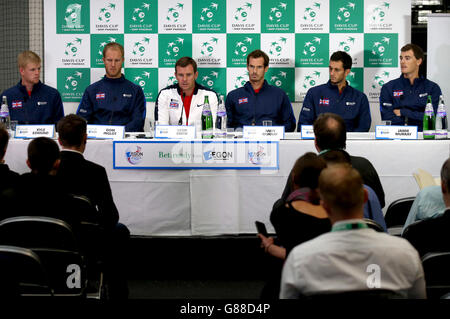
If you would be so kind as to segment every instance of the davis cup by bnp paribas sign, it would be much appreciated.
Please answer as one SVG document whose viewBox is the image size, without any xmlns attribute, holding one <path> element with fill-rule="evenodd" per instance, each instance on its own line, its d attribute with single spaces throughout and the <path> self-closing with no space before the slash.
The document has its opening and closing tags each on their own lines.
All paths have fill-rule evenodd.
<svg viewBox="0 0 450 319">
<path fill-rule="evenodd" d="M 398 59 L 400 47 L 410 41 L 410 1 L 376 0 L 146 0 L 45 0 L 44 4 L 46 16 L 51 18 L 45 19 L 45 82 L 58 88 L 64 101 L 76 102 L 80 100 L 86 86 L 100 79 L 104 74 L 102 55 L 103 47 L 110 42 L 123 43 L 125 51 L 124 73 L 126 77 L 143 88 L 147 101 L 155 101 L 159 90 L 169 84 L 177 83 L 174 74 L 174 64 L 181 56 L 191 56 L 197 61 L 199 69 L 198 82 L 224 95 L 230 91 L 245 84 L 248 79 L 246 64 L 247 54 L 256 49 L 261 49 L 269 55 L 270 61 L 266 81 L 283 89 L 292 101 L 302 101 L 309 88 L 324 83 L 328 80 L 328 64 L 331 53 L 338 50 L 346 51 L 353 57 L 353 68 L 347 79 L 351 85 L 366 93 L 370 101 L 378 101 L 381 86 L 388 81 L 398 77 L 400 73 Z"/>
</svg>

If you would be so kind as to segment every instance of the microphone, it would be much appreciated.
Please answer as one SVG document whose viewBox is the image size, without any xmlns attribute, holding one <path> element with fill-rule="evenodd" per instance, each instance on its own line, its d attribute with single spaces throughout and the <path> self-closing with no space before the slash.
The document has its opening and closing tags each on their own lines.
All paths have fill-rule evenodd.
<svg viewBox="0 0 450 319">
<path fill-rule="evenodd" d="M 178 120 L 178 125 L 183 125 L 183 118 L 182 118 L 184 111 L 184 104 L 185 96 L 185 92 L 183 92 L 182 101 L 182 109 L 179 121 Z"/>
</svg>

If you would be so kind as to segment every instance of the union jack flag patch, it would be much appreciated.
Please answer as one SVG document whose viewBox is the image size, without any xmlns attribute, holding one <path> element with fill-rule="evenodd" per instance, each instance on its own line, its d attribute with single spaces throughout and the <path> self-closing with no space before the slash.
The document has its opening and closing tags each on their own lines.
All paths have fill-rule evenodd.
<svg viewBox="0 0 450 319">
<path fill-rule="evenodd" d="M 174 108 L 174 109 L 179 107 L 179 104 L 177 100 L 173 100 L 173 99 L 170 101 L 169 108 Z"/>
<path fill-rule="evenodd" d="M 13 101 L 12 104 L 12 108 L 14 109 L 18 108 L 22 108 L 22 101 Z"/>
<path fill-rule="evenodd" d="M 397 91 L 393 91 L 393 95 L 394 97 L 398 97 L 402 95 L 403 95 L 403 91 L 401 90 Z"/>
<path fill-rule="evenodd" d="M 329 99 L 320 99 L 319 104 L 322 105 L 329 105 Z"/>
<path fill-rule="evenodd" d="M 248 98 L 240 98 L 242 99 L 238 99 L 238 104 L 248 103 Z"/>
<path fill-rule="evenodd" d="M 96 96 L 97 101 L 99 99 L 105 99 L 105 93 L 97 93 Z"/>
</svg>

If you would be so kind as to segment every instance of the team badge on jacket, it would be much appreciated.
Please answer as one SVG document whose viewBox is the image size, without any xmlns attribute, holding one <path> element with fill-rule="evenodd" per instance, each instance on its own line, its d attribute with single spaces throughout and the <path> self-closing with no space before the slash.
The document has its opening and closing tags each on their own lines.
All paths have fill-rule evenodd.
<svg viewBox="0 0 450 319">
<path fill-rule="evenodd" d="M 12 107 L 13 109 L 22 108 L 22 101 L 13 101 L 12 103 Z"/>
<path fill-rule="evenodd" d="M 240 98 L 239 100 L 238 98 L 238 103 L 241 104 L 248 103 L 248 98 Z"/>
<path fill-rule="evenodd" d="M 98 93 L 97 92 L 96 97 L 97 100 L 101 99 L 105 99 L 105 93 Z"/>
<path fill-rule="evenodd" d="M 179 107 L 179 104 L 177 100 L 171 99 L 169 106 L 169 108 L 175 109 Z"/>
<path fill-rule="evenodd" d="M 399 97 L 403 95 L 403 91 L 401 90 L 396 90 L 398 91 L 393 91 L 393 96 L 395 97 Z"/>
<path fill-rule="evenodd" d="M 319 101 L 319 105 L 329 105 L 329 99 L 320 99 Z"/>
</svg>

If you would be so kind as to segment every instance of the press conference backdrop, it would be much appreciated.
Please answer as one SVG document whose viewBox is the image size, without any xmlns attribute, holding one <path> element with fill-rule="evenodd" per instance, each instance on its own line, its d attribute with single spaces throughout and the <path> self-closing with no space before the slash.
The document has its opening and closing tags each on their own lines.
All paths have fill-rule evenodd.
<svg viewBox="0 0 450 319">
<path fill-rule="evenodd" d="M 450 45 L 448 36 L 450 33 L 450 14 L 432 14 L 428 16 L 427 41 L 427 77 L 433 81 L 437 82 L 440 86 L 446 102 L 447 109 L 448 111 L 448 104 L 450 101 L 450 82 L 449 78 L 450 62 Z"/>
<path fill-rule="evenodd" d="M 353 58 L 353 67 L 348 79 L 351 85 L 366 93 L 372 105 L 372 114 L 379 111 L 377 104 L 381 86 L 386 82 L 400 75 L 398 56 L 400 47 L 411 40 L 411 1 L 386 0 L 160 0 L 44 0 L 45 58 L 45 82 L 59 90 L 66 105 L 77 106 L 86 87 L 103 76 L 102 48 L 109 42 L 119 42 L 125 46 L 124 75 L 130 80 L 141 86 L 148 102 L 154 102 L 160 89 L 175 82 L 174 65 L 177 59 L 183 56 L 191 56 L 198 62 L 199 70 L 198 82 L 224 95 L 228 92 L 243 85 L 248 79 L 246 60 L 247 54 L 256 49 L 263 49 L 270 56 L 270 67 L 265 79 L 271 84 L 282 88 L 293 102 L 302 102 L 308 89 L 328 81 L 328 64 L 331 53 L 338 50 L 347 51 Z M 152 115 L 153 103 L 148 103 L 147 116 Z"/>
</svg>

